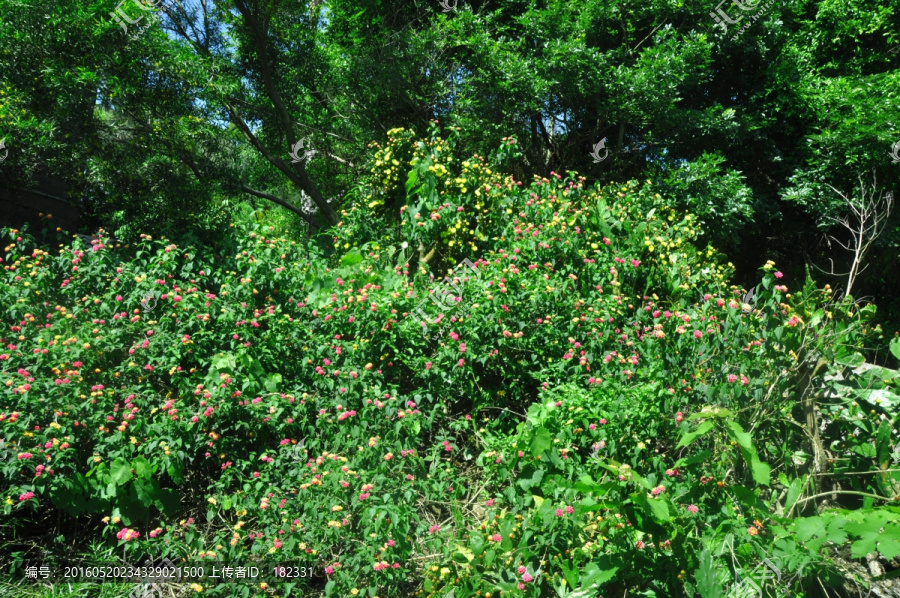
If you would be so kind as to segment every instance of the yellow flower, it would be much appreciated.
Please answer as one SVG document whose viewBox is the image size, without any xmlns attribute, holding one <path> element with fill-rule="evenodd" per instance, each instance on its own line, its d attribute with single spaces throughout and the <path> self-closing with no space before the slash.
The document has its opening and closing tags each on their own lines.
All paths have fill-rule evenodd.
<svg viewBox="0 0 900 598">
<path fill-rule="evenodd" d="M 359 591 L 357 588 L 353 588 L 350 592 L 352 596 L 354 596 L 358 595 Z"/>
<path fill-rule="evenodd" d="M 214 497 L 210 497 L 209 499 L 208 497 L 208 502 L 213 505 L 217 505 L 217 502 L 215 498 Z"/>
<path fill-rule="evenodd" d="M 190 585 L 190 588 L 195 592 L 199 593 L 203 591 L 203 586 L 199 584 L 195 583 L 194 583 Z"/>
</svg>

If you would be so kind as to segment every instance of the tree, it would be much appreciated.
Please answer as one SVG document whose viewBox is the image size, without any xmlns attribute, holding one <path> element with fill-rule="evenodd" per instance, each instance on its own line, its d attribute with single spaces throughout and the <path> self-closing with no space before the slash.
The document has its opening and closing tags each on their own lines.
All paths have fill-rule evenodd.
<svg viewBox="0 0 900 598">
<path fill-rule="evenodd" d="M 842 241 L 837 235 L 828 235 L 829 245 L 833 242 L 850 253 L 851 261 L 848 272 L 840 274 L 835 272 L 833 260 L 829 260 L 832 265 L 830 275 L 847 276 L 846 295 L 851 295 L 853 287 L 860 273 L 867 268 L 864 261 L 873 245 L 883 233 L 891 214 L 893 205 L 893 193 L 879 190 L 874 174 L 872 184 L 867 186 L 860 175 L 860 197 L 849 197 L 834 187 L 830 187 L 841 199 L 847 211 L 841 217 L 825 216 L 826 220 L 843 229 L 844 236 L 849 235 L 849 241 Z"/>
</svg>

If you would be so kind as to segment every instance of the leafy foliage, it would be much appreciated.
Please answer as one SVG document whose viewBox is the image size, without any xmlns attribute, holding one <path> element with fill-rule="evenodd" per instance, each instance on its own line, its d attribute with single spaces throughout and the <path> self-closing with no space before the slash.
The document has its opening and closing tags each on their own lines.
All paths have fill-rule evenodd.
<svg viewBox="0 0 900 598">
<path fill-rule="evenodd" d="M 768 582 L 759 571 L 764 558 L 775 559 L 785 574 L 781 586 L 798 595 L 833 569 L 824 541 L 896 556 L 895 511 L 880 504 L 897 496 L 891 430 L 897 426 L 897 376 L 888 369 L 867 369 L 861 354 L 880 341 L 880 329 L 869 324 L 875 309 L 785 277 L 771 262 L 763 264 L 753 293 L 728 283 L 733 271 L 713 247 L 695 245 L 704 233 L 697 216 L 677 210 L 648 181 L 592 187 L 574 173 L 518 182 L 484 157 L 461 157 L 459 147 L 433 130 L 425 140 L 399 129 L 375 153 L 367 176 L 333 232 L 334 254 L 274 235 L 274 226 L 241 223 L 219 247 L 184 246 L 142 234 L 134 244 L 122 244 L 102 231 L 93 241 L 36 238 L 23 231 L 5 230 L 0 295 L 0 427 L 10 454 L 3 460 L 3 541 L 17 551 L 47 552 L 44 535 L 68 537 L 77 522 L 80 537 L 119 547 L 132 560 L 148 555 L 221 561 L 306 559 L 317 573 L 294 588 L 306 594 L 458 596 L 624 593 L 710 596 Z M 810 512 L 823 492 L 847 499 L 824 514 Z M 234 589 L 210 582 L 203 591 L 225 596 Z M 817 475 L 830 464 L 839 489 Z M 513 155 L 515 142 L 508 139 L 494 156 Z"/>
</svg>

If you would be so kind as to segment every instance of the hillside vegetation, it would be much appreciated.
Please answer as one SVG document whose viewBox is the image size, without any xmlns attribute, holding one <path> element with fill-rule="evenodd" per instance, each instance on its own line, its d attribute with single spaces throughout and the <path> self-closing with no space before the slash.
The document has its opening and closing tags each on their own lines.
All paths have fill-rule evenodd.
<svg viewBox="0 0 900 598">
<path fill-rule="evenodd" d="M 897 372 L 865 363 L 866 357 L 889 349 L 900 359 L 900 343 L 869 323 L 876 309 L 781 273 L 774 262 L 761 262 L 753 291 L 732 285 L 733 267 L 714 247 L 697 243 L 705 232 L 694 213 L 680 211 L 648 181 L 589 186 L 574 172 L 519 182 L 502 167 L 518 150 L 511 137 L 490 157 L 464 155 L 434 128 L 424 137 L 396 128 L 370 158 L 369 171 L 327 238 L 293 242 L 267 223 L 234 225 L 215 245 L 182 245 L 144 235 L 129 245 L 102 232 L 89 242 L 57 230 L 47 216 L 43 230 L 4 230 L 0 287 L 0 434 L 3 440 L 0 536 L 13 595 L 41 591 L 21 584 L 21 563 L 73 555 L 138 562 L 149 557 L 188 562 L 293 562 L 313 568 L 313 576 L 286 583 L 259 585 L 196 582 L 190 590 L 211 595 L 437 597 L 659 596 L 835 595 L 897 566 L 900 538 Z"/>
</svg>

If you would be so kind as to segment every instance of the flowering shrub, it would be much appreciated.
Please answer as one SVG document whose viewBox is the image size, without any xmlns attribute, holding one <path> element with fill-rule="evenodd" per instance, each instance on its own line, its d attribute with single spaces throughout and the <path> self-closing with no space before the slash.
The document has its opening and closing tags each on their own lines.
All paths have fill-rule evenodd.
<svg viewBox="0 0 900 598">
<path fill-rule="evenodd" d="M 887 441 L 896 422 L 896 375 L 879 371 L 880 404 L 860 417 L 870 386 L 849 371 L 880 332 L 865 327 L 872 309 L 830 301 L 827 292 L 788 281 L 768 262 L 752 297 L 728 283 L 731 269 L 714 250 L 693 245 L 700 231 L 692 215 L 674 212 L 648 183 L 586 188 L 578 176 L 537 179 L 528 185 L 497 174 L 479 157 L 457 164 L 452 141 L 417 140 L 407 131 L 394 131 L 374 159 L 374 171 L 334 234 L 339 253 L 329 258 L 256 225 L 238 228 L 236 244 L 212 251 L 143 236 L 135 246 L 119 246 L 102 231 L 88 246 L 79 238 L 52 251 L 22 231 L 5 230 L 0 293 L 0 431 L 10 450 L 3 462 L 4 517 L 20 525 L 55 513 L 63 532 L 121 547 L 126 555 L 227 561 L 299 559 L 316 570 L 300 589 L 304 594 L 446 596 L 541 596 L 581 588 L 586 596 L 598 588 L 710 596 L 727 584 L 732 588 L 778 546 L 798 589 L 828 565 L 823 555 L 800 546 L 809 528 L 797 525 L 821 485 L 813 465 L 849 452 L 865 471 L 890 469 L 896 458 Z M 859 491 L 887 499 L 896 495 L 896 480 L 885 474 L 855 479 Z M 812 383 L 839 372 L 822 415 L 806 407 Z M 454 302 L 431 301 L 443 273 L 466 258 L 473 269 L 453 275 Z M 727 541 L 736 558 L 729 563 L 712 556 Z M 228 595 L 229 587 L 205 585 L 203 591 Z M 798 429 L 820 433 L 814 447 Z"/>
</svg>

